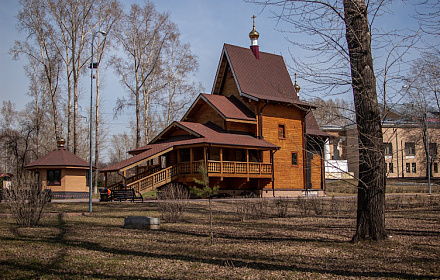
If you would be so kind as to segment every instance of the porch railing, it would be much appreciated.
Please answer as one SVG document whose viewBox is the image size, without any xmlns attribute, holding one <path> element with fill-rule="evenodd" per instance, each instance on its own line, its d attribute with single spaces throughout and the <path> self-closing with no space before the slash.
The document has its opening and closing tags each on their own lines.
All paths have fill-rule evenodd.
<svg viewBox="0 0 440 280">
<path fill-rule="evenodd" d="M 181 174 L 196 174 L 200 165 L 200 162 L 183 162 L 161 170 L 151 174 L 147 172 L 142 173 L 126 179 L 127 186 L 135 189 L 136 191 L 143 192 L 154 189 L 171 182 Z M 269 177 L 272 172 L 272 167 L 270 163 L 243 162 L 225 161 L 217 161 L 209 160 L 207 170 L 209 175 L 228 176 L 244 176 L 248 175 L 249 177 L 260 176 Z"/>
<path fill-rule="evenodd" d="M 220 162 L 222 161 L 218 161 L 208 160 L 208 172 L 211 173 L 235 174 L 244 175 L 244 174 L 261 175 L 271 175 L 272 171 L 272 165 L 269 163 L 244 162 L 226 161 Z"/>
</svg>

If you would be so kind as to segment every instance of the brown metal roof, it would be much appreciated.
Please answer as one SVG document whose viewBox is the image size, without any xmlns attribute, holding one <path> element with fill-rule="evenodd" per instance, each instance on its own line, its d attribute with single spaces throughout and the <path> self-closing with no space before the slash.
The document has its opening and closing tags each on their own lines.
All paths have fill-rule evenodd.
<svg viewBox="0 0 440 280">
<path fill-rule="evenodd" d="M 29 169 L 34 168 L 51 166 L 68 167 L 72 167 L 85 168 L 89 167 L 89 163 L 76 155 L 72 153 L 63 147 L 60 147 L 48 154 L 26 165 L 25 168 Z"/>
<path fill-rule="evenodd" d="M 325 132 L 320 129 L 318 124 L 314 116 L 313 111 L 310 111 L 306 116 L 305 120 L 306 124 L 306 134 L 312 136 L 316 136 L 327 137 L 331 136 L 329 134 Z"/>
<path fill-rule="evenodd" d="M 222 114 L 223 114 L 225 118 L 229 119 L 233 119 L 249 121 L 256 121 L 255 114 L 248 108 L 239 100 L 234 96 L 227 97 L 222 95 L 206 94 L 200 94 L 204 98 Z"/>
<path fill-rule="evenodd" d="M 311 106 L 299 100 L 299 99 L 285 64 L 282 56 L 263 52 L 260 52 L 259 59 L 255 57 L 250 49 L 227 44 L 224 44 L 224 52 L 227 57 L 241 92 L 243 95 L 259 100 L 265 100 L 290 103 L 307 106 Z"/>
<path fill-rule="evenodd" d="M 259 139 L 249 135 L 227 133 L 220 128 L 212 124 L 204 124 L 179 121 L 181 122 L 173 122 L 166 130 L 173 128 L 176 126 L 182 128 L 192 131 L 202 136 L 197 138 L 193 136 L 181 137 L 173 140 L 169 139 L 156 143 L 149 144 L 135 150 L 144 151 L 126 160 L 105 168 L 100 171 L 103 172 L 110 172 L 119 170 L 146 159 L 166 150 L 169 148 L 186 145 L 203 144 L 207 144 L 231 146 L 236 146 L 254 148 L 270 149 L 271 150 L 278 149 L 279 147 L 262 139 Z"/>
</svg>

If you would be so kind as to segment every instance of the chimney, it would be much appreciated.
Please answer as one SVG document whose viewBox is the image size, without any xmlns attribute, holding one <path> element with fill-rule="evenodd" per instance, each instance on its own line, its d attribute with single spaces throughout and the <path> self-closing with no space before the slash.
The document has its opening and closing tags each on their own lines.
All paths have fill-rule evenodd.
<svg viewBox="0 0 440 280">
<path fill-rule="evenodd" d="M 255 16 L 254 14 L 252 18 L 253 20 L 253 30 L 249 33 L 249 37 L 251 40 L 251 44 L 250 48 L 257 59 L 259 59 L 259 49 L 258 42 L 259 34 L 255 29 Z"/>
</svg>

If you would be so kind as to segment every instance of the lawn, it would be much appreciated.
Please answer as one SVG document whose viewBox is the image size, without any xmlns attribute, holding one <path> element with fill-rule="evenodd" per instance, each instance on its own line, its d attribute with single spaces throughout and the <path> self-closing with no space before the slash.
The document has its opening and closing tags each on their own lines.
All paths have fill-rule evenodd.
<svg viewBox="0 0 440 280">
<path fill-rule="evenodd" d="M 7 279 L 332 279 L 440 279 L 440 196 L 419 196 L 389 197 L 387 203 L 386 222 L 390 238 L 382 243 L 368 242 L 353 244 L 349 242 L 354 233 L 355 221 L 355 202 L 354 198 L 300 199 L 289 199 L 287 217 L 279 218 L 276 211 L 281 201 L 256 199 L 232 201 L 220 200 L 214 201 L 214 245 L 210 246 L 207 201 L 193 200 L 185 208 L 183 221 L 176 223 L 168 223 L 162 220 L 160 230 L 139 230 L 123 228 L 124 217 L 138 215 L 160 217 L 156 202 L 132 203 L 95 203 L 92 214 L 87 213 L 88 203 L 51 203 L 47 209 L 51 214 L 44 217 L 37 228 L 17 228 L 10 218 L 0 217 L 0 278 Z M 5 203 L 0 203 L 0 213 L 7 213 Z"/>
</svg>

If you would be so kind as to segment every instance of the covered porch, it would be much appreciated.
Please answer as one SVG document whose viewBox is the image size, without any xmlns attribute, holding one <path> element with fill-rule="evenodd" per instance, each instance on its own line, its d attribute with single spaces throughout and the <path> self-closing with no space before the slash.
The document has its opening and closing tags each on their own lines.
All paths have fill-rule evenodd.
<svg viewBox="0 0 440 280">
<path fill-rule="evenodd" d="M 202 143 L 187 145 L 164 145 L 163 149 L 153 151 L 149 150 L 115 166 L 103 169 L 105 180 L 104 184 L 108 189 L 116 188 L 122 184 L 142 193 L 153 190 L 172 182 L 190 186 L 194 185 L 194 178 L 200 178 L 200 165 L 204 165 L 211 184 L 219 184 L 222 189 L 227 188 L 238 189 L 245 184 L 251 181 L 258 186 L 266 185 L 273 181 L 273 158 L 274 148 L 218 145 Z M 109 181 L 109 176 L 113 172 L 120 176 L 119 180 Z"/>
</svg>

